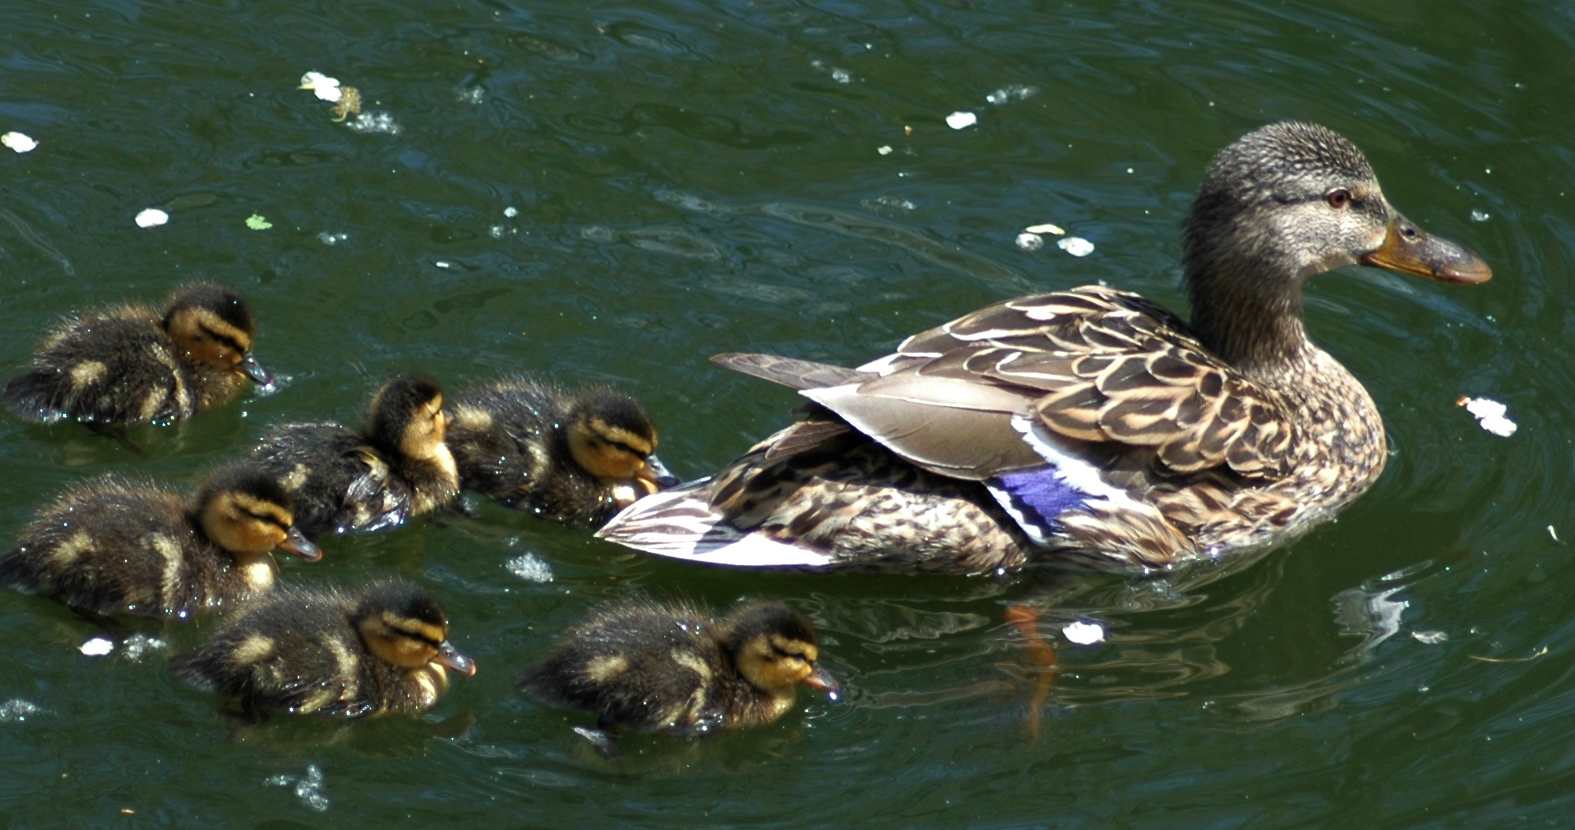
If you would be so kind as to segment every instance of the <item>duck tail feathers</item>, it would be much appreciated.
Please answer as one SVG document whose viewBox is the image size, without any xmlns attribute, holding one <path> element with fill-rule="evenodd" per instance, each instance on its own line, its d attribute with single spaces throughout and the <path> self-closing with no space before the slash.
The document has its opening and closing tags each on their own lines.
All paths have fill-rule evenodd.
<svg viewBox="0 0 1575 830">
<path fill-rule="evenodd" d="M 856 370 L 818 362 L 758 353 L 722 353 L 711 357 L 710 362 L 722 367 L 797 390 L 801 390 L 834 386 L 870 379 L 871 376 Z"/>
<path fill-rule="evenodd" d="M 779 542 L 757 532 L 743 532 L 732 526 L 709 502 L 711 479 L 703 479 L 642 498 L 618 514 L 596 533 L 597 537 L 650 554 L 717 566 L 748 568 L 822 568 L 834 564 L 831 556 Z"/>
</svg>

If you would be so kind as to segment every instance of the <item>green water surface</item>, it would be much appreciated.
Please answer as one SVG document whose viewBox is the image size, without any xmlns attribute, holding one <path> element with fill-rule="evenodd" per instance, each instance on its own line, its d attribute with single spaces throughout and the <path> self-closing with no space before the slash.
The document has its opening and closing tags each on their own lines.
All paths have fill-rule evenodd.
<svg viewBox="0 0 1575 830">
<path fill-rule="evenodd" d="M 719 350 L 762 350 L 851 364 L 882 354 L 904 336 L 1003 297 L 1103 280 L 1181 310 L 1178 226 L 1211 153 L 1249 128 L 1283 117 L 1325 122 L 1369 154 L 1392 201 L 1423 227 L 1476 248 L 1496 270 L 1492 284 L 1466 289 L 1353 268 L 1315 280 L 1307 298 L 1312 335 L 1363 379 L 1385 416 L 1394 452 L 1382 481 L 1340 519 L 1234 573 L 1138 581 L 1059 574 L 1001 580 L 737 573 L 654 560 L 504 510 L 328 544 L 323 563 L 284 565 L 289 582 L 354 582 L 391 571 L 428 584 L 449 608 L 453 638 L 481 667 L 427 716 L 346 724 L 309 720 L 241 729 L 167 672 L 168 654 L 200 639 L 201 626 L 142 626 L 140 645 L 98 658 L 78 653 L 97 629 L 47 600 L 0 594 L 0 812 L 9 826 L 381 826 L 403 821 L 511 826 L 1436 827 L 1568 826 L 1575 814 L 1575 509 L 1571 505 L 1575 226 L 1575 6 L 1568 3 L 1312 2 L 446 2 L 7 3 L 0 10 L 0 127 L 38 140 L 32 153 L 0 152 L 0 368 L 11 374 L 57 315 L 91 304 L 152 299 L 195 277 L 225 281 L 250 298 L 260 322 L 258 357 L 288 378 L 281 389 L 152 435 L 144 456 L 73 426 L 46 428 L 0 417 L 0 533 L 7 541 L 59 487 L 105 471 L 147 473 L 181 487 L 242 450 L 271 422 L 355 417 L 380 377 L 416 368 L 455 386 L 516 369 L 622 385 L 643 399 L 663 430 L 662 457 L 685 477 L 708 473 L 787 420 L 792 393 L 705 364 Z M 846 699 L 810 696 L 779 725 L 709 740 L 639 739 L 609 762 L 569 730 L 584 721 L 517 695 L 517 674 L 593 604 L 640 591 L 726 605 L 742 597 L 781 597 L 814 617 Z M 1024 731 L 1036 672 L 1004 610 L 1033 604 L 1061 659 L 1036 742 Z M 332 122 L 331 107 L 295 87 L 308 69 L 360 88 L 372 130 Z M 1086 258 L 1013 244 L 1024 226 L 1052 221 L 1096 246 Z M 1519 431 L 1497 438 L 1454 404 L 1463 393 L 1504 401 Z M 1102 623 L 1109 640 L 1080 648 L 1059 633 L 1073 619 Z M 168 211 L 168 225 L 141 230 L 131 220 L 148 206 Z M 953 131 L 944 118 L 971 110 L 978 125 Z"/>
</svg>

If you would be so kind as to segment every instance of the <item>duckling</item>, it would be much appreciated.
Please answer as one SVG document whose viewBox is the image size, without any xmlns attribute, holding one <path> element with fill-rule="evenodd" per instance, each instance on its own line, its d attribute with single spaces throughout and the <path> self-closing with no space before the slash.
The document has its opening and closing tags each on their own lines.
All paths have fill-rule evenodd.
<svg viewBox="0 0 1575 830">
<path fill-rule="evenodd" d="M 270 553 L 275 547 L 310 561 L 320 559 L 321 551 L 294 528 L 290 497 L 267 475 L 252 467 L 236 465 L 213 472 L 190 502 L 149 482 L 102 476 L 68 489 L 25 528 L 16 546 L 0 560 L 0 583 L 25 592 L 51 596 L 86 614 L 105 616 L 120 614 L 188 618 L 191 614 L 270 591 L 279 569 Z"/>
<path fill-rule="evenodd" d="M 409 518 L 449 504 L 457 495 L 460 481 L 456 461 L 445 442 L 448 418 L 443 410 L 443 392 L 433 380 L 401 375 L 385 383 L 371 400 L 368 429 L 358 433 L 336 423 L 289 424 L 270 429 L 252 453 L 252 458 L 277 479 L 295 500 L 297 524 L 309 539 L 330 532 L 372 531 L 397 526 Z"/>
<path fill-rule="evenodd" d="M 382 581 L 358 590 L 286 588 L 245 607 L 223 623 L 204 646 L 174 659 L 173 668 L 180 677 L 197 687 L 217 691 L 237 703 L 242 712 L 255 719 L 277 711 L 351 718 L 388 713 L 417 713 L 433 707 L 448 686 L 448 668 L 469 677 L 476 673 L 476 664 L 449 644 L 447 618 L 438 603 L 422 588 L 400 581 Z"/>
<path fill-rule="evenodd" d="M 778 602 L 760 602 L 743 605 L 718 622 L 687 604 L 641 601 L 606 606 L 568 631 L 547 657 L 524 676 L 520 686 L 540 699 L 597 713 L 599 728 L 696 734 L 719 728 L 749 727 L 773 722 L 793 706 L 796 687 L 801 684 L 836 694 L 835 680 L 816 664 L 820 651 L 815 630 L 807 618 Z"/>
<path fill-rule="evenodd" d="M 217 284 L 199 283 L 176 290 L 162 315 L 148 306 L 130 305 L 87 311 L 66 319 L 43 339 L 31 360 L 30 369 L 6 382 L 3 398 L 20 417 L 50 423 L 67 418 L 100 424 L 179 421 L 238 396 L 247 381 L 266 386 L 273 379 L 251 353 L 256 327 L 250 308 L 242 298 Z"/>
<path fill-rule="evenodd" d="M 658 444 L 657 431 L 640 404 L 631 397 L 604 385 L 570 390 L 523 375 L 513 375 L 462 391 L 451 406 L 452 422 L 448 442 L 459 464 L 462 487 L 484 494 L 513 509 L 526 509 L 564 524 L 595 528 L 641 497 L 677 483 L 653 454 Z"/>
</svg>

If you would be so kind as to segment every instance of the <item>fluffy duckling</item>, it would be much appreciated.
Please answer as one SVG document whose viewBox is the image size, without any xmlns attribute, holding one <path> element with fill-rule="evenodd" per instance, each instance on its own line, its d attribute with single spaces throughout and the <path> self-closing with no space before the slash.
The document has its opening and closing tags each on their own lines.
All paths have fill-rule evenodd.
<svg viewBox="0 0 1575 830">
<path fill-rule="evenodd" d="M 248 380 L 264 386 L 273 380 L 251 353 L 256 327 L 250 309 L 241 297 L 218 285 L 203 283 L 185 286 L 174 293 L 162 315 L 151 307 L 132 305 L 87 311 L 63 321 L 40 344 L 27 371 L 7 381 L 3 397 L 19 416 L 46 423 L 68 418 L 101 424 L 180 420 L 223 403 L 239 394 Z"/>
<path fill-rule="evenodd" d="M 433 707 L 448 686 L 448 669 L 473 677 L 477 666 L 449 643 L 447 619 L 437 602 L 423 589 L 404 582 L 386 580 L 356 591 L 285 588 L 246 606 L 220 626 L 206 645 L 174 659 L 175 673 L 196 686 L 220 692 L 250 717 L 258 718 L 273 712 L 331 715 L 350 718 L 387 713 L 417 713 Z"/>
<path fill-rule="evenodd" d="M 443 409 L 443 393 L 435 381 L 403 375 L 384 383 L 370 403 L 369 427 L 358 433 L 336 423 L 289 424 L 270 429 L 252 453 L 252 458 L 277 479 L 295 500 L 297 525 L 311 539 L 326 533 L 377 530 L 400 525 L 411 516 L 424 514 L 451 502 L 459 491 L 459 474 L 455 459 L 445 442 L 448 418 Z"/>
<path fill-rule="evenodd" d="M 308 560 L 320 559 L 322 553 L 293 527 L 290 497 L 269 476 L 249 466 L 231 466 L 212 473 L 190 502 L 149 482 L 103 476 L 68 489 L 25 528 L 16 546 L 0 560 L 0 583 L 25 592 L 51 596 L 85 613 L 100 615 L 127 614 L 187 618 L 190 614 L 270 591 L 279 569 L 270 553 L 275 547 Z"/>
<path fill-rule="evenodd" d="M 689 734 L 770 723 L 792 708 L 797 685 L 803 684 L 835 694 L 837 686 L 828 673 L 815 665 L 820 653 L 816 632 L 807 618 L 776 601 L 743 605 L 718 622 L 690 606 L 639 601 L 605 607 L 569 630 L 545 660 L 525 674 L 520 686 L 542 700 L 595 712 L 603 730 L 628 729 Z"/>
<path fill-rule="evenodd" d="M 636 499 L 677 483 L 653 454 L 658 444 L 657 431 L 638 401 L 605 385 L 571 390 L 518 374 L 462 391 L 451 405 L 452 423 L 448 440 L 458 462 L 463 488 L 479 492 L 509 507 L 531 510 L 542 516 L 571 525 L 597 528 Z"/>
</svg>

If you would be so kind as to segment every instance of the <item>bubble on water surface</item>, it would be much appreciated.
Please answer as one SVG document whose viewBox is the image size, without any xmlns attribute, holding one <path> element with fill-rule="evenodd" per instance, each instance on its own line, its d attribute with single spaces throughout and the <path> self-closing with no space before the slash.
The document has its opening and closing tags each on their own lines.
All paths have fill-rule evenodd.
<svg viewBox="0 0 1575 830">
<path fill-rule="evenodd" d="M 40 707 L 29 701 L 18 698 L 0 703 L 0 723 L 19 723 L 24 722 L 29 718 L 43 711 Z"/>
<path fill-rule="evenodd" d="M 546 583 L 553 582 L 555 577 L 549 564 L 532 553 L 528 552 L 510 559 L 505 564 L 506 569 L 514 576 L 526 581 L 538 583 Z"/>
<path fill-rule="evenodd" d="M 318 812 L 325 812 L 331 803 L 323 791 L 324 776 L 320 768 L 314 764 L 309 764 L 304 775 L 300 777 L 283 774 L 272 776 L 264 780 L 265 785 L 292 788 L 295 796 L 309 808 Z"/>
</svg>

